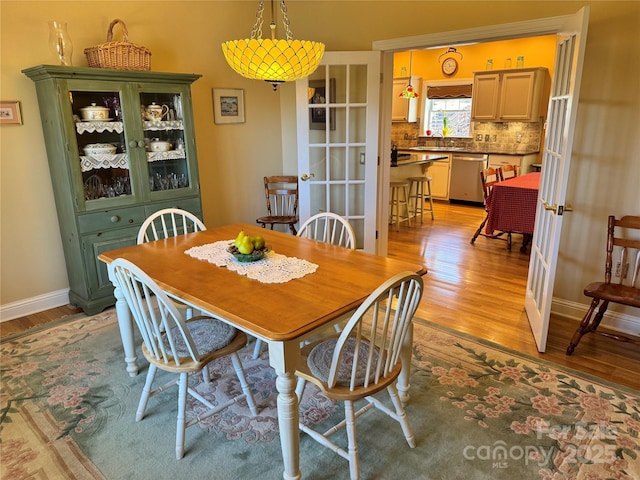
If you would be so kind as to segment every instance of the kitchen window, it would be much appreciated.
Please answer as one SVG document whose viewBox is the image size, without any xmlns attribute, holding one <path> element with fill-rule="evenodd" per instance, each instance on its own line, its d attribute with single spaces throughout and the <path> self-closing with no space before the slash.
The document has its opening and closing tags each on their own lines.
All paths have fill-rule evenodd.
<svg viewBox="0 0 640 480">
<path fill-rule="evenodd" d="M 470 137 L 471 125 L 472 84 L 468 84 L 444 85 L 425 85 L 424 121 L 422 131 L 431 130 L 432 134 L 442 136 L 446 117 L 448 130 L 446 137 Z"/>
</svg>

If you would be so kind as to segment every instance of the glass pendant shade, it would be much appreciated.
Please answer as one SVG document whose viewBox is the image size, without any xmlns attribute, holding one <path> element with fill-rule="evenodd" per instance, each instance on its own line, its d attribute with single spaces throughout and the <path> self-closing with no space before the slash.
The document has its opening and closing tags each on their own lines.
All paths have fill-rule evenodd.
<svg viewBox="0 0 640 480">
<path fill-rule="evenodd" d="M 400 94 L 400 97 L 405 98 L 418 98 L 419 94 L 415 91 L 414 87 L 413 87 L 410 82 Z"/>
<path fill-rule="evenodd" d="M 251 79 L 264 80 L 272 84 L 275 91 L 279 83 L 297 80 L 306 77 L 316 70 L 324 53 L 325 45 L 320 42 L 301 40 L 294 40 L 288 27 L 289 23 L 286 12 L 285 0 L 281 0 L 281 8 L 285 29 L 287 33 L 287 39 L 277 39 L 275 33 L 275 21 L 271 22 L 270 26 L 272 33 L 272 39 L 262 39 L 262 33 L 261 29 L 262 21 L 263 1 L 260 1 L 256 24 L 249 39 L 233 40 L 222 43 L 222 48 L 225 58 L 232 69 L 242 76 Z M 272 1 L 272 16 L 273 14 L 273 0 Z"/>
</svg>

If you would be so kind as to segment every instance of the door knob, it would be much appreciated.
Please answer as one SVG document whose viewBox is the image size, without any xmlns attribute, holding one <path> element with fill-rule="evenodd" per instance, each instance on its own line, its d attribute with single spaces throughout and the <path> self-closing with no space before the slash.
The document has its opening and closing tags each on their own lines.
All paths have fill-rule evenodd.
<svg viewBox="0 0 640 480">
<path fill-rule="evenodd" d="M 314 177 L 315 175 L 314 173 L 308 174 L 304 173 L 306 174 L 302 174 L 300 178 L 304 181 L 310 180 L 309 179 Z"/>
<path fill-rule="evenodd" d="M 573 208 L 571 205 L 567 204 L 563 207 L 564 206 L 559 206 L 558 209 L 558 215 L 563 215 L 563 213 L 570 212 L 574 211 L 573 210 Z"/>
<path fill-rule="evenodd" d="M 559 215 L 563 215 L 563 213 L 573 211 L 573 207 L 572 206 L 568 204 L 564 206 L 551 205 L 547 204 L 549 203 L 543 202 L 543 207 L 544 205 L 545 210 L 551 210 L 558 214 Z"/>
</svg>

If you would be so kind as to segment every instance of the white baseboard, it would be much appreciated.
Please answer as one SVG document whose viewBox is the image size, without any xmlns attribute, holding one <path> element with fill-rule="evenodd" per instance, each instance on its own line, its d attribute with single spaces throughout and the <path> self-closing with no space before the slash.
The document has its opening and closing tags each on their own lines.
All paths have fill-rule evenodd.
<svg viewBox="0 0 640 480">
<path fill-rule="evenodd" d="M 640 317 L 611 311 L 607 311 L 601 323 L 602 327 L 630 335 L 640 336 Z M 551 310 L 555 314 L 574 319 L 578 322 L 582 320 L 588 308 L 588 305 L 568 301 L 554 297 Z"/>
<path fill-rule="evenodd" d="M 0 323 L 6 321 L 36 313 L 53 308 L 63 306 L 69 304 L 69 289 L 64 289 L 11 303 L 4 305 L 0 305 Z"/>
</svg>

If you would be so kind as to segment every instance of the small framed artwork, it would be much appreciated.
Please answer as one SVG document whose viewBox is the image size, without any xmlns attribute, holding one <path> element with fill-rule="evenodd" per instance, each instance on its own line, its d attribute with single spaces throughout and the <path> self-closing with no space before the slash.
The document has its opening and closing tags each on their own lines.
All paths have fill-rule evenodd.
<svg viewBox="0 0 640 480">
<path fill-rule="evenodd" d="M 244 91 L 241 89 L 213 89 L 214 117 L 215 124 L 226 124 L 245 123 L 244 106 Z"/>
<path fill-rule="evenodd" d="M 309 104 L 323 104 L 319 108 L 310 107 L 310 129 L 315 130 L 326 130 L 327 117 L 327 104 L 335 103 L 335 97 L 336 79 L 330 79 L 330 86 L 329 93 L 330 97 L 327 101 L 326 85 L 324 80 L 309 80 Z M 335 108 L 329 108 L 329 125 L 331 130 L 336 130 L 335 119 Z"/>
<path fill-rule="evenodd" d="M 20 110 L 20 101 L 0 101 L 0 125 L 21 125 L 22 123 L 21 115 Z"/>
</svg>

